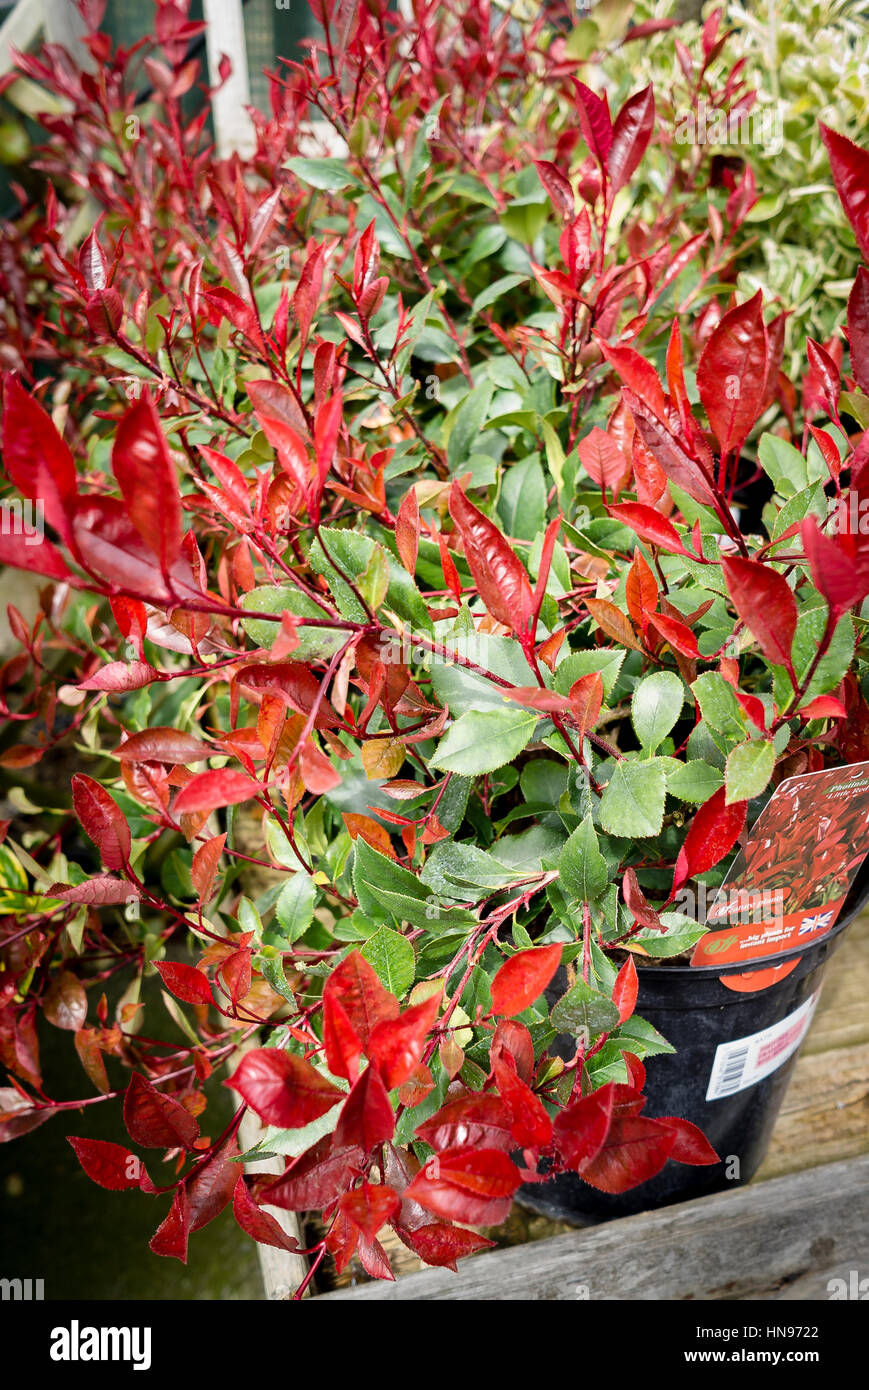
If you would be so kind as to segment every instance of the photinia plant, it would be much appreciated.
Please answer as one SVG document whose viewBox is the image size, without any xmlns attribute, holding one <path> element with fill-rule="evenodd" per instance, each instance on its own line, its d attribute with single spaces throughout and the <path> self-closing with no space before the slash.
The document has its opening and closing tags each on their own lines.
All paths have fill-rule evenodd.
<svg viewBox="0 0 869 1390">
<path fill-rule="evenodd" d="M 323 7 L 324 40 L 272 76 L 273 119 L 258 118 L 255 155 L 219 162 L 181 103 L 199 77 L 186 46 L 197 30 L 179 3 L 160 5 L 155 40 L 115 53 L 88 3 L 95 74 L 80 73 L 54 48 L 20 67 L 68 103 L 48 124 L 46 206 L 21 212 L 3 396 L 3 460 L 10 491 L 42 520 L 24 540 L 3 530 L 0 558 L 41 577 L 37 620 L 9 611 L 20 650 L 1 670 L 4 776 L 21 779 L 0 851 L 2 1137 L 12 1138 L 61 1113 L 120 1096 L 131 1148 L 78 1136 L 69 1142 L 94 1182 L 171 1198 L 151 1248 L 184 1260 L 189 1236 L 228 1205 L 255 1241 L 296 1248 L 266 1207 L 322 1212 L 326 1232 L 309 1253 L 392 1277 L 378 1234 L 388 1225 L 428 1264 L 453 1266 L 506 1217 L 518 1187 L 570 1170 L 604 1193 L 624 1193 L 673 1162 L 707 1164 L 718 1156 L 685 1119 L 644 1115 L 645 1060 L 672 1048 L 637 1012 L 638 962 L 684 957 L 706 929 L 684 908 L 693 883 L 716 884 L 756 805 L 783 775 L 869 756 L 863 653 L 869 400 L 869 276 L 861 268 L 849 300 L 848 341 L 809 342 L 800 383 L 782 373 L 784 313 L 731 293 L 728 268 L 754 193 L 748 174 L 724 198 L 658 122 L 650 86 L 611 104 L 540 17 L 520 34 L 485 5 Z M 862 255 L 869 251 L 869 152 L 824 127 L 833 177 Z M 36 1020 L 71 1031 L 93 1095 L 57 1102 L 42 1088 Z M 238 1134 L 248 1108 L 266 1128 L 253 1153 L 288 1155 L 281 1175 L 247 1179 Z M 632 220 L 631 188 L 662 167 L 655 222 Z M 226 1083 L 238 1108 L 216 1137 L 208 1120 L 212 1079 Z M 686 237 L 681 212 L 686 196 L 706 199 L 709 229 Z M 332 152 L 299 155 L 310 119 L 329 123 Z M 81 241 L 75 189 L 89 188 L 103 210 Z M 69 794 L 37 781 L 69 751 L 75 754 Z M 695 62 L 710 65 L 725 42 L 712 15 Z M 142 1023 L 165 1006 L 179 1032 L 168 1045 Z M 139 64 L 151 83 L 149 122 L 138 116 Z M 138 1149 L 164 1152 L 163 1181 L 148 1171 Z"/>
</svg>

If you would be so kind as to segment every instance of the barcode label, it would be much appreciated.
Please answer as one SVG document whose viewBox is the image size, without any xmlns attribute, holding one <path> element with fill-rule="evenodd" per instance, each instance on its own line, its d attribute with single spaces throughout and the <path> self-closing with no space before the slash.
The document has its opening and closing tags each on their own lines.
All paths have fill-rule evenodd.
<svg viewBox="0 0 869 1390">
<path fill-rule="evenodd" d="M 810 1025 L 820 992 L 819 990 L 798 1009 L 777 1024 L 754 1034 L 719 1045 L 715 1054 L 706 1097 L 707 1101 L 728 1097 L 750 1087 L 779 1068 L 799 1047 Z"/>
</svg>

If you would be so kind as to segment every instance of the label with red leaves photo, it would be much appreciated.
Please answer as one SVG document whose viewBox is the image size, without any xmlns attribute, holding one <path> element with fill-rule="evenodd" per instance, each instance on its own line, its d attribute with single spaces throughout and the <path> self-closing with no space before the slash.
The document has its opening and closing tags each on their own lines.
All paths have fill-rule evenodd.
<svg viewBox="0 0 869 1390">
<path fill-rule="evenodd" d="M 706 966 L 766 958 L 820 938 L 832 929 L 841 911 L 851 885 L 869 849 L 869 762 L 787 778 L 778 786 L 750 832 L 745 847 L 739 851 L 706 915 L 711 930 L 698 942 L 692 957 L 692 966 Z M 735 989 L 763 987 L 754 971 L 741 986 L 738 977 L 722 977 L 722 982 Z M 794 967 L 795 961 L 775 970 L 777 979 Z"/>
</svg>

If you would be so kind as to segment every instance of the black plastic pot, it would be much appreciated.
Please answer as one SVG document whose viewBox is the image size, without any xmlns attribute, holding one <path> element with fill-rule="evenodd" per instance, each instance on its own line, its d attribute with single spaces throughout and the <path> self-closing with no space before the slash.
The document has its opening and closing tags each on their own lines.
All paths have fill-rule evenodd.
<svg viewBox="0 0 869 1390">
<path fill-rule="evenodd" d="M 599 1192 L 572 1172 L 520 1189 L 519 1200 L 534 1211 L 578 1225 L 592 1224 L 742 1185 L 751 1179 L 762 1161 L 799 1052 L 799 1047 L 780 1066 L 748 1087 L 706 1100 L 718 1048 L 780 1024 L 787 1034 L 786 1021 L 799 1012 L 819 989 L 826 962 L 840 943 L 849 924 L 869 900 L 869 860 L 858 875 L 836 925 L 825 937 L 761 961 L 764 969 L 796 960 L 797 964 L 786 976 L 757 993 L 737 993 L 722 984 L 720 976 L 745 973 L 745 963 L 708 967 L 675 966 L 637 967 L 640 981 L 636 1012 L 655 1026 L 675 1048 L 675 1052 L 648 1059 L 645 1115 L 683 1117 L 700 1127 L 722 1159 L 710 1166 L 688 1166 L 669 1160 L 658 1176 L 619 1197 Z M 546 994 L 554 1002 L 568 987 L 564 970 L 559 972 Z M 566 1057 L 575 1055 L 576 1041 L 565 1037 L 557 1051 Z M 739 1051 L 733 1051 L 735 1080 L 724 1085 L 738 1084 Z"/>
</svg>

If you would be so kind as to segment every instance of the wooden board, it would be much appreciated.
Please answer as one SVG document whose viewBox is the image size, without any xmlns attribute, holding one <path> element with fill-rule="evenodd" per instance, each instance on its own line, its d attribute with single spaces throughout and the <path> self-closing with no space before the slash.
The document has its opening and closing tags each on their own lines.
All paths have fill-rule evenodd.
<svg viewBox="0 0 869 1390">
<path fill-rule="evenodd" d="M 869 1155 L 602 1225 L 589 1232 L 574 1232 L 531 1244 L 475 1256 L 462 1265 L 458 1274 L 432 1269 L 388 1283 L 378 1282 L 325 1295 L 325 1299 L 493 1301 L 659 1300 L 826 1301 L 828 1280 L 869 1268 Z"/>
</svg>

